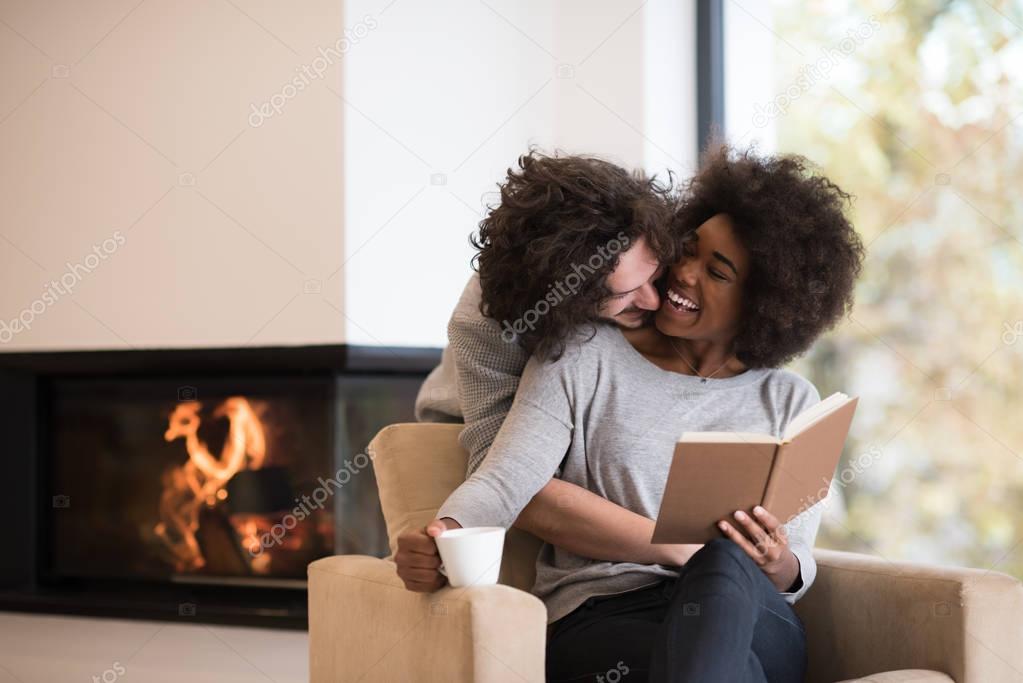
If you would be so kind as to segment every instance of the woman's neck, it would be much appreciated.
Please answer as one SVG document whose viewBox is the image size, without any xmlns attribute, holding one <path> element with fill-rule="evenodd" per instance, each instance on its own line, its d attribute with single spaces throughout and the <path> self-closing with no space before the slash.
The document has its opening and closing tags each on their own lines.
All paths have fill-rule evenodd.
<svg viewBox="0 0 1023 683">
<path fill-rule="evenodd" d="M 692 340 L 670 337 L 661 333 L 652 325 L 638 330 L 624 331 L 626 337 L 639 352 L 650 361 L 663 369 L 684 374 L 721 379 L 735 376 L 747 371 L 747 366 L 737 359 L 728 345 L 707 340 Z"/>
<path fill-rule="evenodd" d="M 701 376 L 706 377 L 715 372 L 717 377 L 726 376 L 727 366 L 738 363 L 730 349 L 725 345 L 703 340 L 695 341 L 661 335 L 670 350 L 676 353 L 685 365 Z"/>
</svg>

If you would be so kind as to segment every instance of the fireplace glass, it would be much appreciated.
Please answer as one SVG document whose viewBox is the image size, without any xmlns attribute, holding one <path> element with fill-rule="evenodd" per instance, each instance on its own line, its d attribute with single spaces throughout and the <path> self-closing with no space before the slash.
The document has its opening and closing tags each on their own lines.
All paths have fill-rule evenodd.
<svg viewBox="0 0 1023 683">
<path fill-rule="evenodd" d="M 419 377 L 264 376 L 246 379 L 197 377 L 192 380 L 134 377 L 105 379 L 55 378 L 51 386 L 45 432 L 47 517 L 46 552 L 50 579 L 123 579 L 255 584 L 305 580 L 307 563 L 325 555 L 355 553 L 382 556 L 388 551 L 367 444 L 378 429 L 390 423 L 408 420 Z"/>
</svg>

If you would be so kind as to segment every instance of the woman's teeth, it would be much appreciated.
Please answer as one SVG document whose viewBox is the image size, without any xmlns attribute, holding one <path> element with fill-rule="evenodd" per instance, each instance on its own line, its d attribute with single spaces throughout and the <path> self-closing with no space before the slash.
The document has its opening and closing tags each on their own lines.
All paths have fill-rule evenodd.
<svg viewBox="0 0 1023 683">
<path fill-rule="evenodd" d="M 667 297 L 676 307 L 679 307 L 689 311 L 699 311 L 699 306 L 695 302 L 671 290 L 668 290 Z"/>
</svg>

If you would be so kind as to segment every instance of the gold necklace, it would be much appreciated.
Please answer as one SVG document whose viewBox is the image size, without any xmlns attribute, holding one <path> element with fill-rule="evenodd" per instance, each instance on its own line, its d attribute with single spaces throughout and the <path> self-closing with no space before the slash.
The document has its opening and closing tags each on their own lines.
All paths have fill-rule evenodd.
<svg viewBox="0 0 1023 683">
<path fill-rule="evenodd" d="M 728 359 L 712 373 L 705 377 L 699 373 L 699 372 L 685 357 L 678 349 L 675 345 L 673 337 L 668 337 L 670 345 L 679 357 L 687 364 L 697 377 L 701 377 L 701 383 L 706 383 L 709 378 L 711 378 L 727 365 Z"/>
</svg>

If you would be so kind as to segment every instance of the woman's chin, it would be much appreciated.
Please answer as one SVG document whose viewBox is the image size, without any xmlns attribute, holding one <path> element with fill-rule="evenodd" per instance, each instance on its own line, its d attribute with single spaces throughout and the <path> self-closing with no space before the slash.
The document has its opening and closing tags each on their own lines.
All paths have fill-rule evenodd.
<svg viewBox="0 0 1023 683">
<path fill-rule="evenodd" d="M 684 338 L 691 336 L 693 329 L 693 325 L 687 325 L 671 313 L 662 309 L 657 311 L 654 317 L 654 323 L 659 332 L 667 336 Z"/>
<path fill-rule="evenodd" d="M 665 335 L 679 337 L 686 337 L 692 334 L 695 324 L 700 318 L 699 311 L 693 312 L 679 309 L 671 304 L 668 300 L 664 299 L 661 306 L 657 311 L 654 317 L 655 324 L 658 330 Z"/>
</svg>

